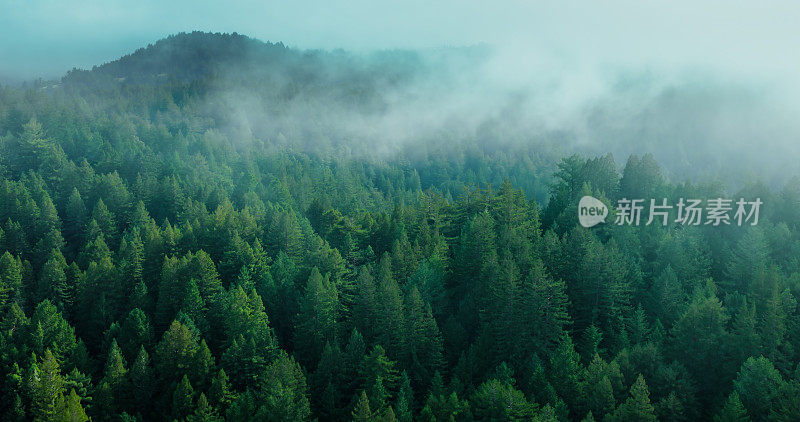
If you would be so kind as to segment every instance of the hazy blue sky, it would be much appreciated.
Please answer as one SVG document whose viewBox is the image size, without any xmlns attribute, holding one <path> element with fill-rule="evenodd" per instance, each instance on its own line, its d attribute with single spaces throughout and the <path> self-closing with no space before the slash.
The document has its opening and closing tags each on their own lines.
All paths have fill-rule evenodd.
<svg viewBox="0 0 800 422">
<path fill-rule="evenodd" d="M 392 2 L 373 0 L 340 1 L 320 0 L 215 2 L 194 0 L 164 1 L 142 0 L 66 1 L 42 0 L 0 0 L 0 79 L 58 76 L 73 67 L 89 67 L 115 58 L 172 33 L 195 30 L 237 32 L 270 41 L 282 41 L 287 45 L 304 48 L 367 50 L 389 48 L 418 48 L 485 43 L 504 47 L 522 66 L 555 60 L 571 64 L 604 64 L 663 67 L 678 66 L 718 67 L 733 72 L 790 75 L 800 70 L 797 50 L 800 45 L 800 31 L 796 23 L 800 14 L 800 2 L 792 1 L 582 1 L 498 1 L 464 0 L 457 1 L 415 0 Z"/>
</svg>

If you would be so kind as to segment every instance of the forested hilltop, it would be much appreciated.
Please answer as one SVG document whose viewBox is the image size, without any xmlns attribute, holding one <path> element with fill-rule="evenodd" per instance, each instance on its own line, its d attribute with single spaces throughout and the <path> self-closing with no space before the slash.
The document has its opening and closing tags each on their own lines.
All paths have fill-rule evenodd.
<svg viewBox="0 0 800 422">
<path fill-rule="evenodd" d="M 617 164 L 611 154 L 576 156 L 542 139 L 524 139 L 494 118 L 482 121 L 465 140 L 458 124 L 396 138 L 397 119 L 368 119 L 396 106 L 398 96 L 418 97 L 423 87 L 449 83 L 437 71 L 444 64 L 469 64 L 486 54 L 481 48 L 441 51 L 430 57 L 401 51 L 363 57 L 343 52 L 305 52 L 236 35 L 196 33 L 175 35 L 94 70 L 74 70 L 59 81 L 0 88 L 0 420 L 102 420 L 449 421 L 474 420 L 733 421 L 800 421 L 800 180 L 777 187 L 754 181 L 733 188 L 712 180 L 672 183 L 652 155 L 634 155 Z M 620 198 L 760 198 L 763 202 L 757 226 L 617 225 L 612 221 L 587 230 L 578 224 L 577 203 L 586 194 L 614 206 Z"/>
</svg>

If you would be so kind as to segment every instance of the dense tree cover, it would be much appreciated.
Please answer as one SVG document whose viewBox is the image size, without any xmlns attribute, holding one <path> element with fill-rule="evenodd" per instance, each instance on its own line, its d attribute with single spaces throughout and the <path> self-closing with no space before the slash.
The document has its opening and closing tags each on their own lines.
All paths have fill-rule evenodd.
<svg viewBox="0 0 800 422">
<path fill-rule="evenodd" d="M 580 195 L 591 194 L 611 204 L 621 197 L 718 197 L 726 192 L 716 184 L 669 184 L 651 156 L 631 157 L 621 169 L 612 157 L 568 157 L 557 163 L 546 206 L 538 199 L 541 174 L 528 155 L 476 150 L 464 145 L 460 156 L 441 150 L 422 161 L 370 159 L 329 152 L 326 143 L 311 151 L 251 135 L 244 141 L 198 108 L 204 82 L 192 77 L 209 69 L 185 69 L 168 82 L 154 82 L 149 65 L 135 55 L 93 72 L 72 72 L 59 87 L 0 88 L 0 412 L 3 420 L 361 420 L 609 420 L 800 420 L 800 260 L 800 181 L 775 191 L 755 182 L 730 195 L 762 198 L 765 203 L 757 227 L 577 226 L 576 207 Z M 145 81 L 111 83 L 122 70 Z M 515 187 L 515 178 L 527 175 L 537 183 Z M 297 90 L 323 89 L 308 80 Z"/>
</svg>

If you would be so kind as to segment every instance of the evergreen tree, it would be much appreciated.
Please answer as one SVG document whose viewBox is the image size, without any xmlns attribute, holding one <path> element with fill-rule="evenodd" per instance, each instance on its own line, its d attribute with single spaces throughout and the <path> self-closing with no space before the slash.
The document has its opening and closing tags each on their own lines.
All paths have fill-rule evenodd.
<svg viewBox="0 0 800 422">
<path fill-rule="evenodd" d="M 414 285 L 406 296 L 405 306 L 406 314 L 405 321 L 407 326 L 406 331 L 406 367 L 411 368 L 412 376 L 417 386 L 422 386 L 432 375 L 435 371 L 440 369 L 443 363 L 442 341 L 439 329 L 433 316 L 430 306 L 423 302 L 418 289 Z"/>
<path fill-rule="evenodd" d="M 577 403 L 579 395 L 579 378 L 581 370 L 580 362 L 580 358 L 573 345 L 571 338 L 565 334 L 557 348 L 553 353 L 550 360 L 549 376 L 549 380 L 555 391 L 567 404 L 570 408 L 574 408 Z"/>
<path fill-rule="evenodd" d="M 21 260 L 7 251 L 0 256 L 0 309 L 3 309 L 13 301 L 19 304 L 24 304 L 22 272 L 23 270 Z"/>
<path fill-rule="evenodd" d="M 497 420 L 518 421 L 531 419 L 535 411 L 535 406 L 527 402 L 523 393 L 513 387 L 513 386 L 496 379 L 493 379 L 482 384 L 471 397 L 472 411 L 475 418 L 479 420 Z"/>
<path fill-rule="evenodd" d="M 630 390 L 630 397 L 620 405 L 609 419 L 613 421 L 615 420 L 622 421 L 657 421 L 654 411 L 654 407 L 650 404 L 649 392 L 647 386 L 643 377 L 639 374 L 636 379 Z"/>
<path fill-rule="evenodd" d="M 403 371 L 400 380 L 400 387 L 395 406 L 397 410 L 395 413 L 398 421 L 401 422 L 409 422 L 413 420 L 414 408 L 414 396 L 409 377 L 405 370 Z"/>
<path fill-rule="evenodd" d="M 365 392 L 362 391 L 351 414 L 353 422 L 367 422 L 372 421 L 373 415 L 371 411 L 369 405 L 369 401 Z"/>
<path fill-rule="evenodd" d="M 567 310 L 568 302 L 565 284 L 561 281 L 555 281 L 547 275 L 543 262 L 537 259 L 533 264 L 530 272 L 520 287 L 519 300 L 519 309 L 515 318 L 517 322 L 516 326 L 517 346 L 523 352 L 534 351 L 538 353 L 553 350 L 559 343 L 565 332 L 570 320 Z"/>
<path fill-rule="evenodd" d="M 720 395 L 723 390 L 721 386 L 729 376 L 724 370 L 724 360 L 719 358 L 720 345 L 726 343 L 728 336 L 726 329 L 728 318 L 727 312 L 713 291 L 713 285 L 709 284 L 702 290 L 696 292 L 695 297 L 681 318 L 676 323 L 671 332 L 675 354 L 679 361 L 684 364 L 691 373 L 695 374 L 698 385 L 698 392 L 701 402 L 708 403 L 712 401 L 714 395 Z"/>
<path fill-rule="evenodd" d="M 65 397 L 61 406 L 53 420 L 60 422 L 85 422 L 89 420 L 85 412 L 81 403 L 81 398 L 76 394 L 75 390 L 71 390 L 69 394 Z"/>
<path fill-rule="evenodd" d="M 115 339 L 112 343 L 106 362 L 103 379 L 100 382 L 107 384 L 110 392 L 112 394 L 110 406 L 111 409 L 118 409 L 127 399 L 127 395 L 130 387 L 128 379 L 128 371 L 126 368 L 126 363 L 121 351 Z"/>
<path fill-rule="evenodd" d="M 757 358 L 750 357 L 743 364 L 734 383 L 735 391 L 741 399 L 741 403 L 754 420 L 767 420 L 771 409 L 776 407 L 780 392 L 784 385 L 784 381 L 779 373 L 767 358 L 761 356 Z"/>
<path fill-rule="evenodd" d="M 729 396 L 723 407 L 718 414 L 714 416 L 714 422 L 748 422 L 751 420 L 747 415 L 747 413 L 739 397 L 738 393 L 732 392 Z"/>
<path fill-rule="evenodd" d="M 321 355 L 325 342 L 336 342 L 336 337 L 338 301 L 338 295 L 335 287 L 327 278 L 322 276 L 315 266 L 309 277 L 304 298 L 300 306 L 300 312 L 297 317 L 297 323 L 295 331 L 295 345 L 301 357 L 301 361 L 309 364 L 313 363 L 315 358 Z"/>
<path fill-rule="evenodd" d="M 194 405 L 194 390 L 189 381 L 188 377 L 185 374 L 174 390 L 172 397 L 172 405 L 171 409 L 173 418 L 180 420 L 193 413 Z"/>
<path fill-rule="evenodd" d="M 286 421 L 302 421 L 310 419 L 311 414 L 309 402 L 307 396 L 307 386 L 305 377 L 300 366 L 295 360 L 282 352 L 274 362 L 269 365 L 259 387 L 259 394 L 263 407 L 259 414 L 261 418 L 268 417 L 273 420 Z"/>
<path fill-rule="evenodd" d="M 59 307 L 71 306 L 72 300 L 68 293 L 69 292 L 66 273 L 67 267 L 67 262 L 59 250 L 53 250 L 42 268 L 38 282 L 37 295 L 38 301 L 48 299 Z"/>
<path fill-rule="evenodd" d="M 149 356 L 143 345 L 141 346 L 129 373 L 130 387 L 131 408 L 136 409 L 144 415 L 148 415 L 155 386 L 156 379 L 151 364 Z"/>
<path fill-rule="evenodd" d="M 195 356 L 199 347 L 197 340 L 194 335 L 187 326 L 177 321 L 173 321 L 169 328 L 163 335 L 161 340 L 156 347 L 156 359 L 157 368 L 161 378 L 168 382 L 177 382 L 182 377 L 194 370 Z"/>
<path fill-rule="evenodd" d="M 40 420 L 47 420 L 55 417 L 63 404 L 64 380 L 60 372 L 59 366 L 53 353 L 48 349 L 44 354 L 40 361 L 33 363 L 29 369 L 26 382 L 28 393 L 30 400 L 30 416 L 35 419 Z"/>
<path fill-rule="evenodd" d="M 200 394 L 197 401 L 196 410 L 190 415 L 186 419 L 187 421 L 192 422 L 214 422 L 221 421 L 221 418 L 218 417 L 214 411 L 214 409 L 210 406 L 205 394 L 201 393 Z"/>
<path fill-rule="evenodd" d="M 375 319 L 372 324 L 375 330 L 377 343 L 385 347 L 388 354 L 395 358 L 402 356 L 405 345 L 405 323 L 402 299 L 399 286 L 392 275 L 388 255 L 383 256 L 377 270 L 377 288 L 375 296 L 376 308 Z"/>
<path fill-rule="evenodd" d="M 220 369 L 216 376 L 212 379 L 210 388 L 209 389 L 209 396 L 210 402 L 216 406 L 224 408 L 232 402 L 234 395 L 230 389 L 228 377 L 223 369 Z"/>
</svg>

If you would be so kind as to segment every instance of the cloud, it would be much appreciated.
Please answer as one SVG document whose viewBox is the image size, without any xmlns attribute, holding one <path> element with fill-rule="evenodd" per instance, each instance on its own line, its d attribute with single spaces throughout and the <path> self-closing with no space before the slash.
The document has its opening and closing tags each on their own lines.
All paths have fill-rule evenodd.
<svg viewBox="0 0 800 422">
<path fill-rule="evenodd" d="M 488 61 L 452 64 L 438 79 L 424 79 L 399 91 L 383 91 L 387 108 L 379 113 L 329 114 L 326 118 L 343 123 L 341 129 L 348 136 L 376 139 L 380 150 L 394 151 L 396 145 L 433 137 L 444 130 L 463 138 L 488 138 L 483 142 L 530 142 L 557 139 L 569 149 L 586 153 L 613 151 L 620 161 L 630 153 L 653 152 L 678 176 L 721 169 L 731 173 L 749 171 L 771 178 L 780 164 L 797 171 L 800 99 L 800 61 L 794 53 L 800 42 L 800 29 L 794 19 L 800 12 L 800 3 L 793 1 L 660 1 L 650 2 L 609 0 L 601 2 L 554 1 L 387 1 L 361 0 L 337 2 L 319 0 L 238 2 L 126 0 L 107 2 L 81 0 L 73 2 L 0 0 L 0 81 L 60 76 L 71 67 L 88 67 L 111 60 L 174 32 L 197 30 L 241 33 L 266 41 L 279 41 L 302 49 L 344 49 L 358 53 L 393 48 L 417 49 L 426 54 L 444 46 L 490 45 L 493 53 Z M 236 92 L 220 93 L 220 98 L 231 106 L 231 120 L 243 127 L 263 121 L 263 115 L 251 115 L 261 100 Z M 297 105 L 290 118 L 302 119 L 309 109 Z"/>
</svg>

